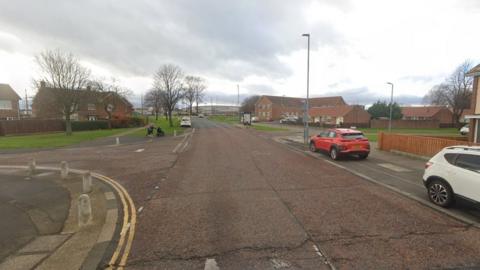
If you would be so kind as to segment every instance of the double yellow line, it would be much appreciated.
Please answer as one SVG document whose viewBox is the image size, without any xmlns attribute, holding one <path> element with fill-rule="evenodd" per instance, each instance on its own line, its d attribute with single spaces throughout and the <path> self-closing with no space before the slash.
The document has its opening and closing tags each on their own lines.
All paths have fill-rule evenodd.
<svg viewBox="0 0 480 270">
<path fill-rule="evenodd" d="M 120 199 L 123 206 L 123 210 L 124 214 L 120 237 L 118 244 L 110 260 L 107 269 L 123 269 L 126 264 L 131 248 L 134 236 L 135 231 L 136 219 L 136 211 L 135 206 L 133 201 L 124 187 L 114 180 L 110 178 L 100 174 L 92 173 L 92 176 L 105 182 L 112 186 L 116 191 Z"/>
</svg>

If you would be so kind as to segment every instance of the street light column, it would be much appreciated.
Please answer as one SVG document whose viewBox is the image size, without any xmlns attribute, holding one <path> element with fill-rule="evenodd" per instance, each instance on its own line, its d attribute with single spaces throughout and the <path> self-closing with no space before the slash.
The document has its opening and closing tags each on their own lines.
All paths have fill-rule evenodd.
<svg viewBox="0 0 480 270">
<path fill-rule="evenodd" d="M 310 34 L 302 34 L 302 36 L 307 37 L 307 93 L 305 105 L 304 120 L 304 143 L 306 144 L 308 143 L 309 135 L 309 122 L 308 124 L 309 118 L 309 112 L 308 114 L 309 108 L 309 66 L 310 46 Z"/>
<path fill-rule="evenodd" d="M 394 84 L 390 82 L 388 82 L 386 83 L 391 85 L 391 95 L 390 104 L 389 121 L 389 132 L 391 132 L 392 126 L 392 119 L 393 103 L 393 96 Z"/>
</svg>

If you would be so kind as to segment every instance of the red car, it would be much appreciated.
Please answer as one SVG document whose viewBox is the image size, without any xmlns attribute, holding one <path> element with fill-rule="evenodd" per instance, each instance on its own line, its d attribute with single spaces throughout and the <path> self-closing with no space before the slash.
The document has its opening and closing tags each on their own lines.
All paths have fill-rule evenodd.
<svg viewBox="0 0 480 270">
<path fill-rule="evenodd" d="M 330 129 L 310 138 L 310 143 L 309 147 L 312 152 L 323 151 L 328 153 L 333 160 L 337 160 L 340 156 L 349 155 L 357 155 L 361 159 L 367 158 L 370 152 L 370 145 L 368 140 L 360 130 L 338 128 L 336 129 Z"/>
</svg>

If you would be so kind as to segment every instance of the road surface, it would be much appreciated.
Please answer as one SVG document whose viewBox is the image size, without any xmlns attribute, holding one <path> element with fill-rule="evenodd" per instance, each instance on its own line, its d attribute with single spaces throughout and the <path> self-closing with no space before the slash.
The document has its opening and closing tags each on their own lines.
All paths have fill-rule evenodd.
<svg viewBox="0 0 480 270">
<path fill-rule="evenodd" d="M 480 231 L 405 197 L 374 184 L 326 162 L 292 151 L 288 147 L 258 135 L 256 131 L 243 129 L 212 122 L 206 119 L 194 119 L 195 131 L 188 146 L 158 186 L 158 190 L 145 206 L 140 216 L 129 265 L 131 269 L 366 269 L 411 269 L 480 267 Z"/>
</svg>

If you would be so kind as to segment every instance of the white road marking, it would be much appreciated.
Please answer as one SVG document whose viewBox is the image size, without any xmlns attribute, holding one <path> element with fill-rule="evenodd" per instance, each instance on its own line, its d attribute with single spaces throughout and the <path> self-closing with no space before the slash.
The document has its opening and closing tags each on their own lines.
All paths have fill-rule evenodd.
<svg viewBox="0 0 480 270">
<path fill-rule="evenodd" d="M 35 177 L 40 177 L 49 176 L 54 174 L 54 172 L 45 172 L 35 175 Z"/>
<path fill-rule="evenodd" d="M 138 208 L 137 212 L 140 213 L 143 211 L 144 207 L 142 206 Z"/>
<path fill-rule="evenodd" d="M 391 170 L 397 172 L 408 172 L 412 170 L 410 170 L 405 168 L 389 163 L 381 163 L 377 164 L 377 165 Z"/>
<path fill-rule="evenodd" d="M 206 259 L 205 264 L 204 270 L 220 270 L 220 268 L 219 268 L 215 259 Z"/>
<path fill-rule="evenodd" d="M 142 152 L 146 149 L 142 148 L 140 149 L 138 149 L 133 152 L 135 152 L 140 153 L 138 152 Z"/>
<path fill-rule="evenodd" d="M 279 259 L 273 258 L 275 259 L 271 259 L 271 261 L 273 265 L 274 268 L 277 269 L 288 268 L 292 266 L 287 262 L 283 261 Z"/>
</svg>

